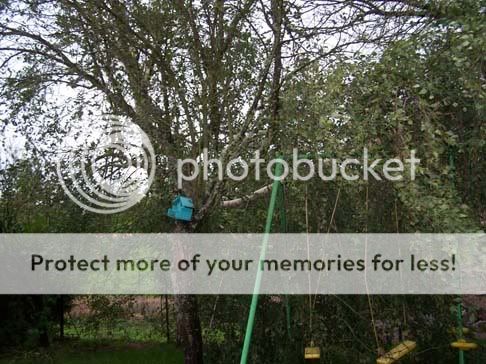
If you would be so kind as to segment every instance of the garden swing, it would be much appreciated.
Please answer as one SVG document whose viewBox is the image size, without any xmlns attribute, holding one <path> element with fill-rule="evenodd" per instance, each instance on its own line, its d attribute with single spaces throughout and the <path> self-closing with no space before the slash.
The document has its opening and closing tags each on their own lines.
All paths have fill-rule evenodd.
<svg viewBox="0 0 486 364">
<path fill-rule="evenodd" d="M 451 343 L 451 347 L 459 350 L 459 364 L 465 364 L 464 352 L 467 351 L 477 349 L 478 345 L 475 343 L 464 338 L 464 334 L 470 333 L 468 329 L 463 327 L 462 312 L 462 302 L 461 298 L 457 298 L 456 313 L 457 326 L 450 331 L 457 336 L 457 340 Z M 416 342 L 406 340 L 401 343 L 383 356 L 377 359 L 377 364 L 392 364 L 416 348 Z"/>
<path fill-rule="evenodd" d="M 405 356 L 411 352 L 415 349 L 417 345 L 415 341 L 409 340 L 403 340 L 401 326 L 399 326 L 399 339 L 401 342 L 383 355 L 377 358 L 376 363 L 379 364 L 392 364 L 398 361 Z M 395 216 L 396 232 L 398 235 L 399 231 L 398 213 L 396 199 L 395 202 Z M 366 189 L 366 213 L 368 213 L 368 189 Z M 368 300 L 371 314 L 373 312 L 371 300 L 368 294 Z M 404 323 L 406 324 L 407 320 L 406 321 L 405 306 L 403 310 L 404 317 L 403 318 Z M 378 347 L 379 345 L 375 327 L 374 327 L 377 346 Z M 374 318 L 372 321 L 373 325 L 374 325 Z M 368 229 L 366 225 L 366 233 Z"/>
<path fill-rule="evenodd" d="M 465 334 L 469 333 L 469 329 L 463 327 L 462 308 L 462 300 L 459 296 L 456 300 L 456 316 L 457 326 L 451 332 L 456 335 L 457 339 L 451 343 L 451 348 L 458 349 L 459 353 L 459 364 L 465 364 L 465 357 L 464 352 L 466 351 L 473 350 L 478 348 L 477 344 L 471 341 L 466 340 L 464 336 Z"/>
<path fill-rule="evenodd" d="M 287 233 L 287 225 L 285 205 L 284 187 L 280 179 L 283 174 L 283 169 L 282 159 L 277 159 L 275 166 L 274 180 L 271 189 L 271 194 L 263 238 L 260 250 L 259 260 L 264 261 L 268 244 L 269 234 L 271 233 L 273 217 L 276 206 L 279 211 L 280 233 Z M 257 271 L 248 318 L 247 323 L 241 357 L 240 364 L 246 364 L 248 359 L 250 345 L 252 336 L 262 277 L 261 265 L 259 263 Z M 469 331 L 462 324 L 462 300 L 458 298 L 456 311 L 457 327 L 451 331 L 457 336 L 457 340 L 451 343 L 451 347 L 459 350 L 459 364 L 465 364 L 464 352 L 479 347 L 476 343 L 466 340 L 463 336 Z M 167 216 L 180 220 L 187 221 L 191 220 L 194 206 L 191 200 L 184 196 L 178 195 L 167 212 Z M 391 364 L 396 362 L 416 348 L 416 341 L 404 340 L 385 354 L 377 358 L 376 364 Z M 310 343 L 304 350 L 304 359 L 311 361 L 320 359 L 320 349 L 311 338 Z M 291 334 L 290 304 L 287 296 L 285 302 L 286 306 L 287 334 L 290 340 Z M 374 322 L 372 304 L 368 294 L 369 305 L 377 346 L 379 347 L 378 338 Z M 312 312 L 317 299 L 317 294 L 313 304 L 310 296 L 310 317 L 309 321 L 310 331 L 312 331 Z M 307 196 L 306 192 L 305 204 L 306 232 L 309 233 L 308 223 Z M 340 193 L 339 188 L 330 223 L 332 223 Z M 368 189 L 366 189 L 366 213 L 368 210 Z M 395 202 L 395 214 L 397 221 L 397 234 L 398 232 L 398 219 Z M 453 168 L 453 159 L 451 159 L 451 167 Z"/>
<path fill-rule="evenodd" d="M 283 185 L 279 178 L 283 173 L 283 167 L 282 163 L 276 163 L 275 170 L 275 178 L 272 184 L 270 201 L 267 216 L 259 260 L 262 261 L 265 259 L 268 243 L 269 235 L 272 229 L 273 216 L 277 205 L 280 213 L 280 232 L 285 233 L 287 230 L 287 225 L 284 204 L 284 196 Z M 259 263 L 257 271 L 247 323 L 245 335 L 240 362 L 240 364 L 246 364 L 248 359 L 249 351 L 253 330 L 262 277 L 261 265 Z M 286 299 L 287 333 L 290 339 L 291 336 L 290 313 L 290 305 L 288 299 Z M 319 348 L 312 347 L 310 350 L 306 349 L 306 355 L 312 355 L 319 359 Z"/>
<path fill-rule="evenodd" d="M 285 204 L 284 187 L 279 178 L 283 173 L 283 163 L 276 163 L 275 172 L 275 178 L 272 184 L 270 201 L 267 216 L 263 239 L 261 247 L 259 260 L 262 261 L 265 259 L 268 243 L 269 235 L 271 233 L 273 217 L 276 206 L 279 210 L 280 228 L 280 232 L 283 233 L 287 232 L 287 224 L 285 208 Z M 246 364 L 248 359 L 249 351 L 253 330 L 256 311 L 258 303 L 260 289 L 262 276 L 261 265 L 258 266 L 250 308 L 242 351 L 240 364 Z M 320 359 L 320 348 L 311 340 L 310 344 L 304 349 L 304 358 L 307 360 L 316 360 Z M 289 338 L 291 337 L 290 303 L 286 298 L 287 333 Z"/>
<path fill-rule="evenodd" d="M 270 201 L 267 216 L 263 239 L 261 247 L 259 260 L 261 261 L 265 259 L 268 243 L 269 235 L 271 232 L 273 217 L 277 203 L 280 214 L 280 233 L 286 233 L 286 218 L 284 204 L 284 200 L 283 185 L 279 179 L 283 173 L 283 167 L 282 163 L 276 163 L 275 172 L 275 179 L 272 185 Z M 246 364 L 248 360 L 249 351 L 258 301 L 262 277 L 262 273 L 260 265 L 258 266 L 247 323 L 241 357 L 240 364 Z M 412 341 L 404 341 L 382 357 L 378 359 L 377 364 L 390 364 L 407 354 L 415 348 L 416 343 Z M 304 351 L 304 359 L 309 361 L 320 360 L 320 348 L 314 344 L 312 339 Z M 290 338 L 290 308 L 288 300 L 286 300 L 287 324 L 287 331 Z M 306 210 L 306 215 L 307 233 L 308 231 L 308 217 Z M 310 315 L 312 315 L 312 305 L 310 305 Z M 336 209 L 336 204 L 334 207 L 333 217 Z M 310 317 L 310 326 L 312 321 Z"/>
<path fill-rule="evenodd" d="M 477 349 L 478 345 L 471 341 L 466 340 L 464 336 L 465 334 L 469 333 L 469 329 L 464 327 L 463 328 L 462 307 L 462 298 L 458 297 L 455 301 L 456 305 L 456 318 L 457 326 L 451 330 L 456 336 L 457 340 L 451 343 L 451 348 L 458 349 L 459 359 L 459 364 L 465 364 L 465 351 Z M 452 171 L 455 171 L 455 150 L 451 147 L 449 150 L 449 166 Z"/>
</svg>

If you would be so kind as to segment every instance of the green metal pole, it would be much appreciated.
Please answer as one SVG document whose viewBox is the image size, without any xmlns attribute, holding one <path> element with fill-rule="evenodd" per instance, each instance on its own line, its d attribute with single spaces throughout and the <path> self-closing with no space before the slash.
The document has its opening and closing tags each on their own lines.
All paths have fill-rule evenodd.
<svg viewBox="0 0 486 364">
<path fill-rule="evenodd" d="M 459 299 L 457 306 L 457 335 L 458 339 L 462 339 L 463 337 L 463 331 L 462 312 L 462 308 L 461 299 Z M 464 352 L 463 350 L 459 350 L 459 364 L 465 364 Z"/>
<path fill-rule="evenodd" d="M 280 233 L 286 233 L 287 231 L 287 223 L 285 205 L 285 194 L 283 185 L 280 182 L 279 187 L 279 198 L 278 205 L 279 211 L 280 229 Z"/>
<path fill-rule="evenodd" d="M 251 303 L 247 324 L 240 364 L 246 364 L 248 357 L 251 340 L 254 324 L 255 315 L 257 307 L 262 277 L 261 263 L 265 258 L 268 244 L 268 240 L 272 225 L 273 216 L 277 199 L 280 183 L 279 179 L 275 179 L 272 185 L 271 195 L 263 240 L 260 252 L 260 256 Z M 283 164 L 277 161 L 274 174 L 277 178 L 281 176 L 283 172 Z"/>
</svg>

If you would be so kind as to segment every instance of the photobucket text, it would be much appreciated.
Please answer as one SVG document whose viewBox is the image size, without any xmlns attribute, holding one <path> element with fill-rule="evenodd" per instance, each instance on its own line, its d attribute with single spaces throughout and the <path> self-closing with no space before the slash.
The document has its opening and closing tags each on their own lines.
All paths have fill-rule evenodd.
<svg viewBox="0 0 486 364">
<path fill-rule="evenodd" d="M 205 180 L 215 178 L 222 180 L 226 178 L 235 181 L 242 181 L 249 177 L 250 165 L 252 165 L 254 179 L 258 181 L 262 179 L 262 174 L 273 180 L 283 180 L 289 177 L 296 181 L 307 181 L 313 178 L 319 178 L 324 181 L 333 181 L 340 175 L 344 180 L 353 181 L 361 179 L 367 181 L 371 178 L 378 180 L 398 181 L 408 178 L 415 180 L 417 168 L 420 163 L 420 159 L 416 158 L 416 150 L 410 150 L 409 157 L 404 159 L 394 158 L 386 159 L 378 158 L 370 160 L 367 148 L 363 148 L 363 155 L 359 158 L 354 157 L 344 159 L 315 157 L 311 159 L 306 156 L 299 155 L 298 149 L 294 148 L 291 157 L 278 157 L 267 161 L 260 156 L 260 151 L 255 151 L 255 156 L 248 162 L 241 158 L 236 158 L 229 161 L 224 165 L 220 159 L 208 157 L 208 149 L 204 149 L 199 161 L 190 158 L 177 160 L 177 174 L 178 188 L 182 188 L 183 181 L 192 181 L 201 176 Z M 276 176 L 275 167 L 279 162 L 282 166 L 282 174 Z"/>
</svg>

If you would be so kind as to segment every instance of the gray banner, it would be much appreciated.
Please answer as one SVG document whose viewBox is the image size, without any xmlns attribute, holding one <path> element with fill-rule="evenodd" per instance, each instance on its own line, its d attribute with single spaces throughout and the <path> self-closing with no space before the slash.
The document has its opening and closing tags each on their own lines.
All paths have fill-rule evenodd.
<svg viewBox="0 0 486 364">
<path fill-rule="evenodd" d="M 264 235 L 260 234 L 0 234 L 0 294 L 137 294 L 253 294 L 257 270 L 262 270 L 260 292 L 265 294 L 486 294 L 486 234 L 272 234 L 268 236 L 268 247 L 262 250 Z M 261 261 L 262 251 L 266 254 Z"/>
</svg>

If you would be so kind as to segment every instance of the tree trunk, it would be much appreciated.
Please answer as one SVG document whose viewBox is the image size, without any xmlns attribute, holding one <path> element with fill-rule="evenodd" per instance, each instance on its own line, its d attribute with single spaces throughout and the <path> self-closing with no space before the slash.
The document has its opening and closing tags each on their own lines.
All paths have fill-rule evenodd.
<svg viewBox="0 0 486 364">
<path fill-rule="evenodd" d="M 59 340 L 62 341 L 64 340 L 64 328 L 65 324 L 64 319 L 64 296 L 62 295 L 61 294 L 58 298 L 58 305 L 59 325 Z"/>
<path fill-rule="evenodd" d="M 184 348 L 184 364 L 203 364 L 203 351 L 201 330 L 200 321 L 198 313 L 198 308 L 197 297 L 193 295 L 176 295 L 175 300 L 177 311 L 176 319 L 177 321 L 177 335 L 179 344 Z"/>
<path fill-rule="evenodd" d="M 184 364 L 203 364 L 203 350 L 202 337 L 197 298 L 195 295 L 180 294 L 175 296 L 176 318 L 176 343 L 184 349 Z M 193 230 L 192 226 L 188 224 L 177 222 L 173 233 L 187 233 Z M 184 259 L 183 251 L 179 249 L 175 254 L 177 260 Z M 176 282 L 174 284 L 180 284 Z"/>
<path fill-rule="evenodd" d="M 33 305 L 35 309 L 34 314 L 34 325 L 38 326 L 39 332 L 39 346 L 45 348 L 49 347 L 50 345 L 49 335 L 46 323 L 44 317 L 47 313 L 47 310 L 45 302 L 45 295 L 34 295 L 32 297 Z"/>
<path fill-rule="evenodd" d="M 271 117 L 269 135 L 271 142 L 277 146 L 277 150 L 279 150 L 280 144 L 279 136 L 275 134 L 282 128 L 279 124 L 280 109 L 281 105 L 280 92 L 283 65 L 282 64 L 282 30 L 284 6 L 283 0 L 272 0 L 271 3 L 272 28 L 274 41 L 274 63 L 272 81 L 270 100 L 271 104 Z"/>
</svg>

